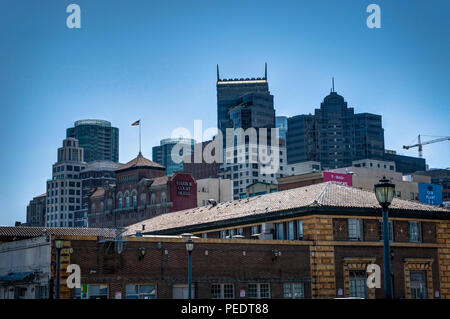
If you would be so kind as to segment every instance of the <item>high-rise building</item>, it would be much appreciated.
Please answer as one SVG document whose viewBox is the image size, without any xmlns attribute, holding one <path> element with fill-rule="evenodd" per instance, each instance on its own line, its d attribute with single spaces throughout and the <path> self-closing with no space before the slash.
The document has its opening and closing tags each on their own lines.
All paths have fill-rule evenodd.
<svg viewBox="0 0 450 319">
<path fill-rule="evenodd" d="M 279 130 L 279 138 L 285 140 L 286 142 L 286 135 L 288 128 L 288 118 L 285 116 L 276 116 L 275 120 L 276 126 Z"/>
<path fill-rule="evenodd" d="M 153 161 L 161 165 L 166 167 L 166 175 L 168 176 L 175 172 L 179 171 L 183 171 L 183 157 L 192 154 L 193 152 L 195 142 L 193 139 L 183 138 L 168 138 L 160 141 L 160 146 L 154 146 L 152 150 L 152 157 Z M 178 148 L 174 149 L 175 145 Z"/>
<path fill-rule="evenodd" d="M 220 79 L 219 71 L 217 68 L 217 93 L 218 115 L 218 127 L 223 136 L 223 161 L 220 165 L 219 172 L 219 177 L 231 179 L 233 187 L 233 199 L 245 198 L 247 186 L 256 182 L 275 183 L 285 163 L 281 163 L 285 146 L 271 145 L 272 131 L 275 127 L 275 112 L 273 95 L 270 94 L 267 77 L 267 65 L 266 63 L 265 76 L 261 78 Z M 239 140 L 235 134 L 231 140 L 227 140 L 227 131 L 231 127 L 235 132 L 240 129 L 244 131 L 255 129 L 256 139 L 252 141 L 248 135 Z M 262 129 L 267 129 L 267 144 L 261 137 Z M 272 159 L 274 155 L 280 160 L 275 163 Z"/>
<path fill-rule="evenodd" d="M 275 128 L 275 114 L 273 96 L 269 91 L 267 76 L 267 63 L 266 65 L 264 78 L 250 78 L 220 79 L 219 70 L 217 65 L 217 96 L 218 128 L 225 139 L 227 128 L 241 128 L 246 129 L 252 127 L 256 129 L 261 128 Z M 222 147 L 227 147 L 225 142 Z"/>
<path fill-rule="evenodd" d="M 26 226 L 35 227 L 44 227 L 45 225 L 46 200 L 46 193 L 40 195 L 35 197 L 32 199 L 27 207 L 27 211 Z"/>
<path fill-rule="evenodd" d="M 58 149 L 57 163 L 53 164 L 52 178 L 47 181 L 46 227 L 74 227 L 74 212 L 81 209 L 81 186 L 80 173 L 84 168 L 86 164 L 83 160 L 83 148 L 80 147 L 77 139 L 73 138 L 66 138 L 63 142 L 63 147 Z"/>
<path fill-rule="evenodd" d="M 194 153 L 187 155 L 183 158 L 183 172 L 191 174 L 196 180 L 212 178 L 218 178 L 219 162 L 215 161 L 210 162 L 205 160 L 203 153 L 207 146 L 213 147 L 209 144 L 214 142 L 213 140 L 209 140 L 194 145 L 194 151 L 201 152 L 201 156 L 197 162 Z M 213 150 L 211 156 L 215 156 L 215 150 Z"/>
<path fill-rule="evenodd" d="M 382 127 L 382 119 L 380 115 L 365 113 L 354 114 L 354 108 L 349 108 L 343 97 L 335 92 L 333 87 L 330 94 L 325 97 L 319 109 L 315 109 L 315 114 L 293 116 L 288 119 L 287 144 L 287 158 L 288 164 L 307 161 L 318 161 L 324 169 L 352 166 L 352 161 L 363 159 L 376 159 L 383 160 L 384 150 L 384 131 Z"/>
<path fill-rule="evenodd" d="M 78 139 L 80 147 L 84 148 L 84 161 L 89 162 L 100 160 L 103 160 L 115 162 L 119 162 L 119 129 L 115 127 L 112 127 L 110 122 L 103 120 L 97 120 L 90 119 L 86 120 L 82 120 L 74 122 L 74 127 L 67 129 L 66 136 Z"/>
<path fill-rule="evenodd" d="M 408 174 L 413 173 L 417 171 L 426 171 L 426 162 L 424 158 L 420 158 L 396 154 L 396 151 L 387 150 L 384 154 L 384 161 L 391 161 L 395 163 L 395 167 L 396 171 L 404 174 Z"/>
</svg>

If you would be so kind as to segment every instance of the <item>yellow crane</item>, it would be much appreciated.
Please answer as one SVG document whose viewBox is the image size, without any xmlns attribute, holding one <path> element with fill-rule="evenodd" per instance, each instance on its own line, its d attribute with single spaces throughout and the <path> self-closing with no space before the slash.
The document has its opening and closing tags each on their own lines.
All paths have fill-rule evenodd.
<svg viewBox="0 0 450 319">
<path fill-rule="evenodd" d="M 450 140 L 450 137 L 442 137 L 435 139 L 423 142 L 422 143 L 421 136 L 419 133 L 417 140 L 418 140 L 418 143 L 411 145 L 404 145 L 403 148 L 407 150 L 414 147 L 418 147 L 419 157 L 422 158 L 423 156 L 423 150 L 422 146 L 425 145 L 440 142 L 448 140 Z"/>
</svg>

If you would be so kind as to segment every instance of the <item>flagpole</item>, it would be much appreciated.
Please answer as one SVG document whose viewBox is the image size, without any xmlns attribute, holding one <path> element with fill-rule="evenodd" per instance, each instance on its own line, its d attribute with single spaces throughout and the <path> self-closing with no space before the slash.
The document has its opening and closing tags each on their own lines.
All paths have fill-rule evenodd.
<svg viewBox="0 0 450 319">
<path fill-rule="evenodd" d="M 139 154 L 141 154 L 141 118 L 139 121 Z"/>
</svg>

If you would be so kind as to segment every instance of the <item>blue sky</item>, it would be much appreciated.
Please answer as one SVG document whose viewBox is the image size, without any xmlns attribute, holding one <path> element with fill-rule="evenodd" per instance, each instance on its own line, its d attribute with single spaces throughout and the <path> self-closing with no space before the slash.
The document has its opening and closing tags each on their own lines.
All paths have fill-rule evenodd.
<svg viewBox="0 0 450 319">
<path fill-rule="evenodd" d="M 264 75 L 264 62 L 268 63 L 269 88 L 274 96 L 277 115 L 293 115 L 313 112 L 330 90 L 331 76 L 335 76 L 335 88 L 357 112 L 369 112 L 382 115 L 386 147 L 406 155 L 417 156 L 417 149 L 406 151 L 400 148 L 409 143 L 419 134 L 434 136 L 450 136 L 449 76 L 450 72 L 450 2 L 446 0 L 416 1 L 409 0 L 271 1 L 256 0 L 224 1 L 161 1 L 39 0 L 0 0 L 0 7 L 0 134 L 0 163 L 2 180 L 0 184 L 0 225 L 12 225 L 15 220 L 25 221 L 27 204 L 32 197 L 45 192 L 45 182 L 51 175 L 51 168 L 68 127 L 76 120 L 90 118 L 107 119 L 120 129 L 120 162 L 126 162 L 138 154 L 138 129 L 129 125 L 136 120 L 142 118 L 143 154 L 151 159 L 151 147 L 158 144 L 160 139 L 169 137 L 174 128 L 183 126 L 193 131 L 193 120 L 203 120 L 204 128 L 216 126 L 216 64 L 220 64 L 221 77 L 255 77 Z M 424 146 L 424 154 L 430 167 L 450 167 L 450 142 Z M 77 30 L 66 28 L 66 6 L 76 2 L 81 8 L 82 28 Z M 366 6 L 376 2 L 381 8 L 381 29 L 368 29 L 366 25 Z"/>
</svg>

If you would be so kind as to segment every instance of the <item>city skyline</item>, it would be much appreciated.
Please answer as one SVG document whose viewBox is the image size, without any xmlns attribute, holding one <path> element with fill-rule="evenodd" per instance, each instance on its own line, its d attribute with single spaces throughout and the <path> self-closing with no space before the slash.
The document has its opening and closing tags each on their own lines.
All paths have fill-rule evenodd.
<svg viewBox="0 0 450 319">
<path fill-rule="evenodd" d="M 4 1 L 0 6 L 0 56 L 0 91 L 4 113 L 1 137 L 3 178 L 0 188 L 1 203 L 4 210 L 0 216 L 0 225 L 12 225 L 15 220 L 24 221 L 29 200 L 45 191 L 45 181 L 51 177 L 51 166 L 66 131 L 75 121 L 92 118 L 106 120 L 120 130 L 119 162 L 128 162 L 138 154 L 138 130 L 130 124 L 142 118 L 143 155 L 151 159 L 151 149 L 178 127 L 187 127 L 192 133 L 194 120 L 203 120 L 204 129 L 216 126 L 216 63 L 220 66 L 221 78 L 262 77 L 267 61 L 269 89 L 274 98 L 276 116 L 290 116 L 312 113 L 331 89 L 331 77 L 335 76 L 335 90 L 358 112 L 367 112 L 381 115 L 385 136 L 385 148 L 395 150 L 400 154 L 417 157 L 417 149 L 401 150 L 402 145 L 410 144 L 417 134 L 447 136 L 449 117 L 446 94 L 449 90 L 448 72 L 450 63 L 446 57 L 450 44 L 439 40 L 449 35 L 450 23 L 444 18 L 450 7 L 445 1 L 436 1 L 434 6 L 420 3 L 377 1 L 382 10 L 382 29 L 370 30 L 365 26 L 367 0 L 355 5 L 348 1 L 337 3 L 326 1 L 278 5 L 264 1 L 232 2 L 223 6 L 207 2 L 159 4 L 137 1 L 136 6 L 119 3 L 107 11 L 107 2 L 77 1 L 82 11 L 82 29 L 70 30 L 65 25 L 67 2 L 58 4 L 48 1 L 36 3 Z M 430 167 L 450 167 L 450 144 L 444 143 L 424 146 L 424 155 Z M 13 23 L 20 18 L 21 24 Z"/>
</svg>

